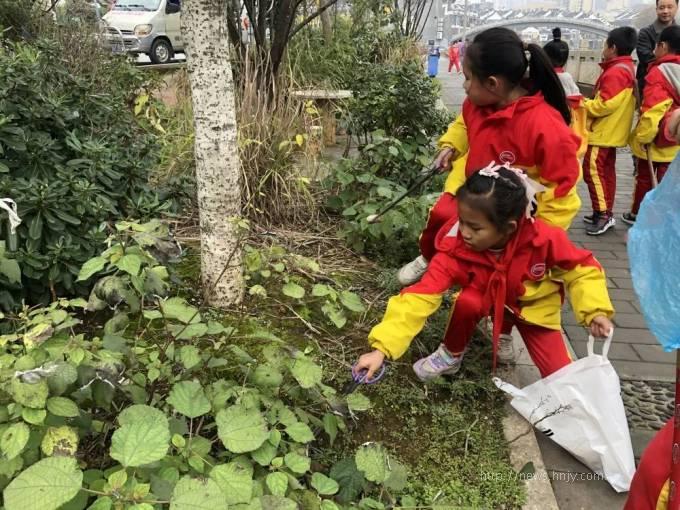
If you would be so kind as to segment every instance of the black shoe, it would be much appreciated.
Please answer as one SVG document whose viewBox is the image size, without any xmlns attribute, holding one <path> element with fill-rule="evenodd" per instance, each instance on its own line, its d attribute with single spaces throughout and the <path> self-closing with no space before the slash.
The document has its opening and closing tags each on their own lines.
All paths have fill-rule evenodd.
<svg viewBox="0 0 680 510">
<path fill-rule="evenodd" d="M 586 234 L 591 235 L 600 235 L 604 233 L 615 225 L 615 220 L 612 214 L 608 213 L 604 214 L 600 213 L 598 217 L 598 221 L 592 225 L 586 228 Z"/>
<path fill-rule="evenodd" d="M 595 224 L 599 218 L 600 213 L 595 211 L 588 215 L 584 216 L 583 219 L 584 223 L 589 224 Z"/>
<path fill-rule="evenodd" d="M 630 225 L 634 225 L 636 221 L 636 217 L 637 215 L 633 213 L 627 212 L 628 213 L 623 213 L 621 219 L 626 223 Z"/>
</svg>

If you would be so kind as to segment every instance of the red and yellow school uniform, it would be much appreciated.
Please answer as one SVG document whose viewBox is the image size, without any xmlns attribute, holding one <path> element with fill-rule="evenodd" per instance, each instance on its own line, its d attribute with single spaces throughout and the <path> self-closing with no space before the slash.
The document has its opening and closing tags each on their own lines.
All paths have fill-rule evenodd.
<svg viewBox="0 0 680 510">
<path fill-rule="evenodd" d="M 451 172 L 446 181 L 444 193 L 430 212 L 427 225 L 421 236 L 420 242 L 421 254 L 429 261 L 436 253 L 434 241 L 438 231 L 450 218 L 457 217 L 457 208 L 454 195 L 469 175 L 493 162 L 510 164 L 514 167 L 524 169 L 530 178 L 546 186 L 546 191 L 537 195 L 538 208 L 536 216 L 551 224 L 567 229 L 581 205 L 575 188 L 580 176 L 580 167 L 577 155 L 580 140 L 565 123 L 560 114 L 545 101 L 541 93 L 522 97 L 501 109 L 496 109 L 490 106 L 477 106 L 467 99 L 463 103 L 462 112 L 439 141 L 440 148 L 454 148 L 458 154 L 465 155 L 453 163 Z"/>
<path fill-rule="evenodd" d="M 630 56 L 622 56 L 600 63 L 602 72 L 595 85 L 594 98 L 585 101 L 584 105 L 588 115 L 589 131 L 588 147 L 583 162 L 584 179 L 588 186 L 593 211 L 604 213 L 613 211 L 616 187 L 616 148 L 627 144 L 635 110 L 635 66 Z"/>
<path fill-rule="evenodd" d="M 572 117 L 570 127 L 575 134 L 580 137 L 581 141 L 577 154 L 579 160 L 583 157 L 587 149 L 588 144 L 587 113 L 584 102 L 585 99 L 570 73 L 566 72 L 563 67 L 555 67 L 554 69 L 558 77 L 565 92 L 571 113 Z"/>
<path fill-rule="evenodd" d="M 657 433 L 644 451 L 631 484 L 624 510 L 668 510 L 669 494 L 673 440 L 674 421 L 672 417 L 661 430 Z"/>
<path fill-rule="evenodd" d="M 638 158 L 636 172 L 636 179 L 633 204 L 631 213 L 637 214 L 641 202 L 645 195 L 651 188 L 647 150 L 648 145 L 652 162 L 659 181 L 663 178 L 670 162 L 674 159 L 680 147 L 677 143 L 663 143 L 658 139 L 663 138 L 660 128 L 667 114 L 680 107 L 680 55 L 668 55 L 653 62 L 650 66 L 645 79 L 645 86 L 640 118 L 630 137 L 630 144 L 633 154 Z"/>
<path fill-rule="evenodd" d="M 544 377 L 568 363 L 570 359 L 561 337 L 561 311 L 565 290 L 568 294 L 579 324 L 588 325 L 596 315 L 612 316 L 614 311 L 608 295 L 604 271 L 591 252 L 574 247 L 563 229 L 548 225 L 540 220 L 522 220 L 519 231 L 500 254 L 494 251 L 476 252 L 468 248 L 454 227 L 455 219 L 451 219 L 436 240 L 437 253 L 432 259 L 424 276 L 419 282 L 402 290 L 401 294 L 390 299 L 383 320 L 369 333 L 369 343 L 391 359 L 397 359 L 405 353 L 414 337 L 421 331 L 427 318 L 439 308 L 444 293 L 455 285 L 463 287 L 458 300 L 465 296 L 464 313 L 458 319 L 455 304 L 444 340 L 446 347 L 453 353 L 463 353 L 479 320 L 494 310 L 494 337 L 514 324 L 523 336 L 529 352 Z M 504 321 L 504 310 L 510 314 Z M 477 314 L 469 313 L 474 308 Z"/>
</svg>

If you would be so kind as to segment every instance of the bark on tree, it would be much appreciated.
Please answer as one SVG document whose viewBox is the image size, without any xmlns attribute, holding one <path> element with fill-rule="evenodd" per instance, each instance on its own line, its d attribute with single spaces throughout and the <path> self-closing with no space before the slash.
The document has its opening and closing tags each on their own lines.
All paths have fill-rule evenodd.
<svg viewBox="0 0 680 510">
<path fill-rule="evenodd" d="M 244 290 L 241 262 L 241 249 L 238 243 L 237 229 L 232 219 L 241 215 L 241 174 L 237 143 L 237 131 L 233 79 L 229 56 L 229 39 L 227 25 L 227 7 L 224 0 L 184 0 L 182 7 L 182 33 L 185 43 L 188 75 L 191 87 L 194 116 L 196 175 L 201 237 L 201 270 L 204 293 L 215 287 L 214 291 L 207 297 L 211 305 L 224 307 L 241 302 Z M 216 285 L 216 281 L 229 262 L 229 267 Z"/>
<path fill-rule="evenodd" d="M 332 43 L 333 35 L 333 23 L 330 9 L 326 9 L 321 12 L 320 17 L 321 24 L 322 28 L 323 37 L 326 44 L 329 45 Z M 322 4 L 322 0 L 318 3 Z"/>
</svg>

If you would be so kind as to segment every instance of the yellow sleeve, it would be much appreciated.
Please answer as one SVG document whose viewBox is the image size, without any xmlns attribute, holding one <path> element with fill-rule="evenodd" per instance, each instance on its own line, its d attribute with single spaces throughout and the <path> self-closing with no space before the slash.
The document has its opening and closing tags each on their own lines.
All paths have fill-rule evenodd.
<svg viewBox="0 0 680 510">
<path fill-rule="evenodd" d="M 455 195 L 460 187 L 465 183 L 466 177 L 465 171 L 466 167 L 468 154 L 467 153 L 453 161 L 452 168 L 445 182 L 444 188 L 444 192 L 450 193 Z"/>
<path fill-rule="evenodd" d="M 626 102 L 632 93 L 632 89 L 625 89 L 612 97 L 605 100 L 599 91 L 593 99 L 586 99 L 584 102 L 585 109 L 590 117 L 602 117 L 612 114 Z"/>
<path fill-rule="evenodd" d="M 416 294 L 406 293 L 390 298 L 383 320 L 370 331 L 368 339 L 372 348 L 380 350 L 390 359 L 397 359 L 405 353 L 413 339 L 423 328 L 428 317 L 438 309 L 442 300 L 442 294 Z"/>
<path fill-rule="evenodd" d="M 595 316 L 604 315 L 610 318 L 614 316 L 614 310 L 608 294 L 605 273 L 600 267 L 586 263 L 577 265 L 573 269 L 565 270 L 558 267 L 551 270 L 552 277 L 564 281 L 574 313 L 579 323 L 588 327 Z"/>
<path fill-rule="evenodd" d="M 650 144 L 658 134 L 659 125 L 662 119 L 674 101 L 670 98 L 656 104 L 642 113 L 638 122 L 631 136 L 636 139 L 641 144 Z"/>
<path fill-rule="evenodd" d="M 457 151 L 458 154 L 465 154 L 468 150 L 469 145 L 468 140 L 467 129 L 462 113 L 449 126 L 445 134 L 438 140 L 438 148 L 452 148 Z"/>
<path fill-rule="evenodd" d="M 537 208 L 535 217 L 540 219 L 549 224 L 560 228 L 564 230 L 568 229 L 572 221 L 577 214 L 581 205 L 581 201 L 577 193 L 575 188 L 566 195 L 561 197 L 555 197 L 555 192 L 559 184 L 539 177 L 539 182 L 547 188 L 544 192 L 537 194 Z"/>
</svg>

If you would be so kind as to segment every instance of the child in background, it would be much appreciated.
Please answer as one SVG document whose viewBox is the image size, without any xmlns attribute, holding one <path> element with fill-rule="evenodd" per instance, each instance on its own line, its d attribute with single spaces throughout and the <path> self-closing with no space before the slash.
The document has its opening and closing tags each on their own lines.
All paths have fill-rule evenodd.
<svg viewBox="0 0 680 510">
<path fill-rule="evenodd" d="M 562 339 L 560 320 L 564 291 L 568 293 L 579 322 L 589 326 L 593 336 L 605 337 L 613 327 L 610 319 L 614 311 L 608 295 L 604 272 L 590 252 L 575 247 L 561 228 L 553 227 L 530 216 L 530 204 L 534 185 L 522 171 L 493 164 L 469 176 L 458 192 L 458 224 L 451 220 L 437 238 L 437 251 L 421 281 L 390 299 L 383 320 L 369 333 L 369 343 L 375 350 L 361 356 L 356 365 L 356 371 L 366 370 L 369 380 L 386 358 L 397 359 L 405 353 L 413 339 L 423 328 L 427 318 L 440 307 L 443 294 L 453 286 L 462 286 L 461 296 L 466 296 L 466 311 L 461 317 L 455 305 L 443 342 L 434 353 L 416 362 L 412 368 L 423 382 L 445 374 L 452 375 L 458 371 L 477 322 L 494 310 L 493 346 L 494 364 L 501 330 L 506 333 L 515 325 L 523 338 L 529 353 L 543 378 L 572 361 Z"/>
<path fill-rule="evenodd" d="M 458 43 L 452 41 L 449 46 L 448 50 L 449 64 L 448 68 L 448 72 L 451 73 L 453 65 L 455 65 L 457 74 L 458 73 L 459 75 L 460 71 L 459 52 L 459 48 Z"/>
<path fill-rule="evenodd" d="M 656 58 L 649 66 L 639 120 L 630 137 L 630 144 L 633 154 L 637 158 L 634 196 L 631 211 L 623 214 L 622 220 L 630 225 L 634 223 L 642 200 L 651 187 L 652 183 L 649 168 L 648 149 L 658 181 L 662 179 L 668 167 L 680 148 L 675 140 L 669 141 L 663 134 L 666 117 L 680 106 L 680 43 L 680 26 L 672 25 L 661 32 L 655 51 Z"/>
<path fill-rule="evenodd" d="M 636 84 L 634 63 L 630 55 L 635 48 L 637 37 L 635 29 L 630 27 L 620 27 L 610 31 L 604 45 L 603 53 L 602 72 L 595 85 L 595 95 L 593 99 L 584 101 L 589 119 L 589 144 L 583 162 L 584 179 L 588 186 L 592 207 L 592 214 L 585 216 L 584 221 L 589 224 L 585 232 L 590 235 L 601 235 L 615 225 L 613 210 L 616 188 L 616 148 L 626 146 L 632 124 L 636 101 L 635 96 Z"/>
<path fill-rule="evenodd" d="M 561 28 L 556 28 L 552 30 L 553 40 L 547 43 L 543 48 L 550 60 L 565 92 L 572 116 L 570 127 L 575 134 L 581 138 L 581 142 L 577 154 L 579 158 L 583 157 L 586 151 L 588 143 L 588 135 L 586 125 L 587 117 L 587 113 L 584 106 L 584 98 L 571 74 L 565 71 L 565 67 L 569 56 L 569 48 L 568 44 L 561 40 Z"/>
</svg>

